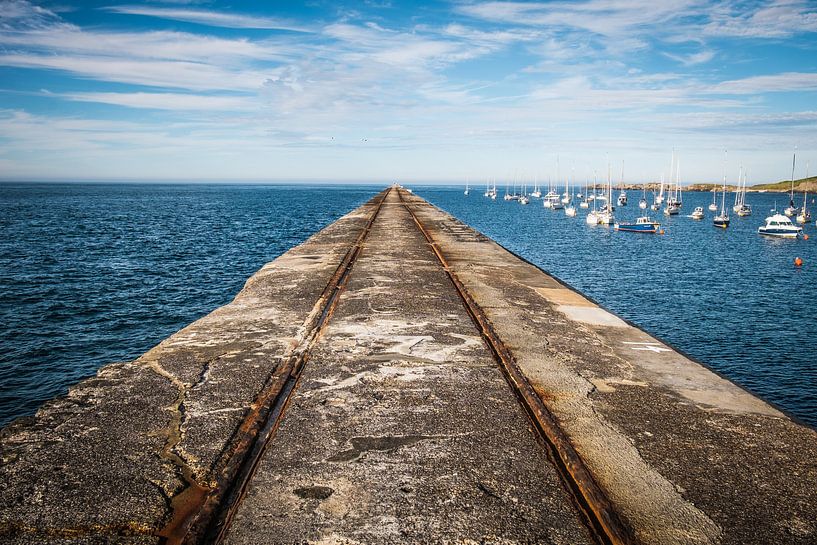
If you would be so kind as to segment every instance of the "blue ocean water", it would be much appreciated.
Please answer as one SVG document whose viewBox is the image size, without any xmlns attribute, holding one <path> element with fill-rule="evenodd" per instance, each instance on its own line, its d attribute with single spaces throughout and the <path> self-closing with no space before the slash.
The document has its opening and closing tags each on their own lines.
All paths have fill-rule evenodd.
<svg viewBox="0 0 817 545">
<path fill-rule="evenodd" d="M 669 218 L 657 211 L 650 214 L 662 224 L 665 236 L 612 231 L 611 227 L 585 225 L 586 210 L 580 209 L 575 219 L 545 208 L 537 198 L 525 207 L 513 201 L 486 199 L 479 188 L 464 196 L 462 187 L 417 187 L 416 193 L 620 315 L 811 425 L 817 425 L 817 229 L 810 223 L 804 229 L 810 240 L 786 240 L 762 237 L 756 231 L 773 206 L 782 211 L 788 204 L 788 195 L 749 193 L 747 199 L 755 213 L 742 219 L 733 213 L 728 230 L 713 227 L 713 212 L 706 211 L 706 219 L 697 221 L 687 217 L 697 205 L 706 208 L 712 201 L 712 193 L 684 193 L 682 215 Z M 616 208 L 616 220 L 633 220 L 643 212 L 637 207 L 641 194 L 630 192 L 628 206 Z M 797 256 L 805 262 L 800 269 L 792 264 Z M 734 197 L 727 194 L 727 207 L 734 203 Z M 816 213 L 817 204 L 808 205 Z M 802 203 L 802 193 L 795 201 Z"/>
<path fill-rule="evenodd" d="M 42 401 L 64 393 L 67 387 L 107 363 L 133 359 L 169 335 L 234 297 L 248 277 L 264 264 L 373 196 L 382 186 L 348 186 L 89 184 L 0 184 L 0 426 L 18 416 L 33 413 Z M 539 199 L 528 205 L 485 199 L 478 190 L 465 198 L 460 187 L 416 187 L 417 193 L 621 315 L 812 425 L 817 425 L 817 307 L 817 229 L 809 224 L 810 241 L 761 238 L 755 231 L 775 202 L 782 209 L 788 199 L 780 194 L 749 194 L 756 215 L 734 219 L 726 232 L 712 227 L 710 212 L 702 223 L 683 217 L 654 216 L 664 223 L 665 236 L 617 233 L 608 228 L 586 226 L 582 209 L 576 219 L 543 208 Z M 711 202 L 711 194 L 686 193 L 683 214 Z M 631 206 L 617 210 L 617 218 L 636 218 L 638 195 L 630 194 Z M 792 265 L 797 255 L 805 261 L 801 270 Z"/>
<path fill-rule="evenodd" d="M 20 415 L 32 414 L 43 401 L 64 393 L 70 385 L 110 362 L 131 360 L 182 327 L 231 300 L 249 276 L 266 263 L 362 203 L 383 188 L 378 186 L 188 185 L 126 184 L 0 184 L 0 427 Z"/>
</svg>

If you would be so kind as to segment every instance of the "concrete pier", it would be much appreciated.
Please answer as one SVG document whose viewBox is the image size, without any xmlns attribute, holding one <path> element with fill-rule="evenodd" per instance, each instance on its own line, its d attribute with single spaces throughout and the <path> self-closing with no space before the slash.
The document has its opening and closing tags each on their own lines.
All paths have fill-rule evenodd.
<svg viewBox="0 0 817 545">
<path fill-rule="evenodd" d="M 817 433 L 607 311 L 416 196 L 393 187 L 259 270 L 231 304 L 188 326 L 133 362 L 111 365 L 40 409 L 34 418 L 18 420 L 0 433 L 0 543 L 414 543 L 418 542 L 585 543 L 817 543 Z"/>
</svg>

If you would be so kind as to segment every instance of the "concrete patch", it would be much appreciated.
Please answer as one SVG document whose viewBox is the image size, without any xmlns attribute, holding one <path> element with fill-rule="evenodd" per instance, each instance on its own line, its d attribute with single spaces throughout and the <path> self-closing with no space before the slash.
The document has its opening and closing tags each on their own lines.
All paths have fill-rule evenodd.
<svg viewBox="0 0 817 545">
<path fill-rule="evenodd" d="M 628 324 L 616 316 L 597 306 L 588 306 L 560 305 L 556 309 L 563 313 L 571 320 L 595 326 L 616 327 L 627 328 Z"/>
</svg>

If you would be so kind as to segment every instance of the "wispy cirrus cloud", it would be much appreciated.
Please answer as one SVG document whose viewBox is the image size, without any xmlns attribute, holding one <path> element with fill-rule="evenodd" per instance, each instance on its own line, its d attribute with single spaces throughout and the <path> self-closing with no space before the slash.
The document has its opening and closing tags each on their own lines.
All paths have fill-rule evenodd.
<svg viewBox="0 0 817 545">
<path fill-rule="evenodd" d="M 260 107 L 257 98 L 248 96 L 215 96 L 180 93 L 151 93 L 143 92 L 123 93 L 101 92 L 82 92 L 80 93 L 62 93 L 57 96 L 69 100 L 83 102 L 93 102 L 127 107 L 131 108 L 179 111 L 220 111 L 229 112 L 256 110 Z"/>
<path fill-rule="evenodd" d="M 722 82 L 710 87 L 709 91 L 713 93 L 741 95 L 750 94 L 758 94 L 774 92 L 809 91 L 817 91 L 817 73 L 787 72 L 776 74 L 756 76 Z"/>
<path fill-rule="evenodd" d="M 755 38 L 781 38 L 811 32 L 817 32 L 817 6 L 812 2 L 800 0 L 774 0 L 770 2 L 756 2 L 748 4 L 734 1 L 714 5 L 709 16 L 709 21 L 702 29 L 707 36 L 725 36 Z"/>
<path fill-rule="evenodd" d="M 296 24 L 290 21 L 264 16 L 255 16 L 217 11 L 183 8 L 156 7 L 133 5 L 110 6 L 104 9 L 112 13 L 153 17 L 192 23 L 208 26 L 241 29 L 253 29 L 282 30 L 307 33 L 315 31 L 306 26 Z"/>
<path fill-rule="evenodd" d="M 587 0 L 580 2 L 508 2 L 494 1 L 465 4 L 458 6 L 458 11 L 471 17 L 491 22 L 523 26 L 589 32 L 604 39 L 604 46 L 612 51 L 630 51 L 645 48 L 647 44 L 645 37 L 650 36 L 658 25 L 669 26 L 673 21 L 700 13 L 708 3 L 702 0 L 681 0 L 669 3 L 646 0 Z"/>
</svg>

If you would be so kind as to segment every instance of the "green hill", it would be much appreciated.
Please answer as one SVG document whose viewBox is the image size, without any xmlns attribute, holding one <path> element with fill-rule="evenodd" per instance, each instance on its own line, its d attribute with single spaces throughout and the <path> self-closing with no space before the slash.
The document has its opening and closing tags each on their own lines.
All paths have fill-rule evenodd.
<svg viewBox="0 0 817 545">
<path fill-rule="evenodd" d="M 761 191 L 784 192 L 790 191 L 791 187 L 791 180 L 785 180 L 775 183 L 759 184 L 751 186 L 747 189 L 751 191 Z M 796 192 L 808 191 L 813 193 L 817 188 L 817 176 L 801 179 L 794 181 L 794 188 Z"/>
</svg>

